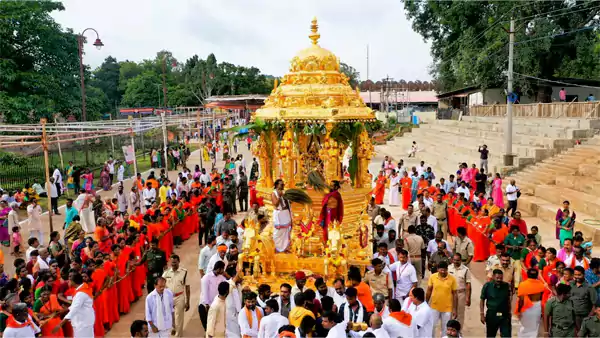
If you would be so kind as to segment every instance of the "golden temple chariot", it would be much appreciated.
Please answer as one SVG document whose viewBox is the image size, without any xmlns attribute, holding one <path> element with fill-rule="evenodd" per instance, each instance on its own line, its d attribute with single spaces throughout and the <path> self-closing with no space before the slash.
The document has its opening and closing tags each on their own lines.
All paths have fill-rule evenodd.
<svg viewBox="0 0 600 338">
<path fill-rule="evenodd" d="M 254 131 L 258 133 L 258 141 L 254 143 L 252 150 L 260 164 L 260 176 L 257 182 L 258 195 L 263 198 L 267 211 L 272 212 L 271 196 L 276 179 L 282 178 L 286 188 L 302 188 L 312 198 L 312 207 L 292 203 L 292 235 L 290 253 L 275 253 L 269 240 L 269 227 L 262 232 L 254 222 L 248 222 L 246 229 L 251 229 L 244 237 L 244 248 L 240 262 L 246 260 L 254 264 L 254 274 L 244 283 L 254 285 L 262 283 L 274 284 L 290 279 L 291 274 L 299 270 L 314 274 L 327 276 L 344 275 L 349 265 L 369 266 L 372 249 L 370 238 L 372 232 L 370 220 L 365 212 L 370 195 L 372 178 L 367 169 L 373 155 L 373 146 L 364 125 L 375 120 L 374 112 L 365 105 L 358 92 L 350 87 L 348 77 L 340 71 L 340 60 L 331 52 L 319 46 L 318 27 L 316 18 L 312 20 L 310 38 L 313 44 L 302 50 L 292 59 L 289 73 L 282 77 L 280 83 L 275 82 L 274 88 L 262 107 L 252 115 L 252 124 L 262 126 Z M 323 243 L 323 228 L 316 222 L 322 207 L 323 196 L 328 192 L 312 187 L 308 176 L 316 171 L 329 186 L 334 181 L 342 182 L 340 191 L 344 205 L 343 222 L 330 224 L 327 243 Z M 351 178 L 343 171 L 342 164 L 344 156 L 348 156 Z"/>
</svg>

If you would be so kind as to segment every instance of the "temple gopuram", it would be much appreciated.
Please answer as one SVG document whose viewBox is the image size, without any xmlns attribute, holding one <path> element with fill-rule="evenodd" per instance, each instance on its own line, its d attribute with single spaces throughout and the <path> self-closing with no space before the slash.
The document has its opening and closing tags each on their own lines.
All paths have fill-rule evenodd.
<svg viewBox="0 0 600 338">
<path fill-rule="evenodd" d="M 287 252 L 275 253 L 272 237 L 272 224 L 263 230 L 251 221 L 247 223 L 240 263 L 247 261 L 244 284 L 254 286 L 265 283 L 278 287 L 280 283 L 293 281 L 293 272 L 302 270 L 308 275 L 325 276 L 331 282 L 338 275 L 345 277 L 349 266 L 354 265 L 364 268 L 369 265 L 372 252 L 371 236 L 373 232 L 366 210 L 372 187 L 368 167 L 373 155 L 373 146 L 364 125 L 376 120 L 373 111 L 365 105 L 358 90 L 351 87 L 347 76 L 340 72 L 340 61 L 336 55 L 320 46 L 316 17 L 311 23 L 310 46 L 300 51 L 291 61 L 289 73 L 282 77 L 280 83 L 275 82 L 273 90 L 263 105 L 251 117 L 253 129 L 259 137 L 252 150 L 260 165 L 260 176 L 256 185 L 258 196 L 263 198 L 270 222 L 273 211 L 271 199 L 277 179 L 282 179 L 286 188 L 302 189 L 312 199 L 312 205 L 291 203 L 292 223 L 291 244 Z M 348 166 L 347 171 L 342 168 L 345 157 Z M 325 183 L 324 187 L 314 183 L 319 180 Z"/>
</svg>

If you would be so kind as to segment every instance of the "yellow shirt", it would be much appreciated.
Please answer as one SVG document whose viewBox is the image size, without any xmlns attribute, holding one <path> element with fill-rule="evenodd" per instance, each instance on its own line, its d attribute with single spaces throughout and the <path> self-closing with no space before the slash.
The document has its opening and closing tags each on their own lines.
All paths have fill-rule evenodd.
<svg viewBox="0 0 600 338">
<path fill-rule="evenodd" d="M 311 316 L 314 320 L 315 318 L 313 312 L 301 306 L 296 306 L 290 311 L 289 316 L 289 320 L 290 324 L 296 326 L 294 327 L 299 327 L 302 320 L 305 316 Z"/>
<path fill-rule="evenodd" d="M 163 203 L 166 201 L 169 188 L 169 187 L 162 185 L 159 190 L 159 194 L 160 202 Z"/>
<path fill-rule="evenodd" d="M 452 312 L 453 306 L 453 298 L 452 291 L 456 291 L 458 287 L 457 282 L 455 277 L 449 274 L 443 279 L 438 273 L 434 273 L 436 274 L 431 275 L 428 282 L 428 287 L 433 287 L 431 295 L 429 302 L 429 305 L 431 308 L 440 312 Z"/>
</svg>

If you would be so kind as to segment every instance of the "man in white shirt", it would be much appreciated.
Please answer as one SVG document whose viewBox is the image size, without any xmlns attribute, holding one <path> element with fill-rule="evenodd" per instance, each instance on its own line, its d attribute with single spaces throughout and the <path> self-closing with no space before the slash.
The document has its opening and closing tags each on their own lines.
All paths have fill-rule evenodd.
<svg viewBox="0 0 600 338">
<path fill-rule="evenodd" d="M 221 244 L 217 246 L 217 253 L 213 255 L 210 259 L 206 268 L 205 273 L 208 273 L 213 271 L 216 262 L 220 261 L 224 262 L 225 266 L 227 266 L 228 262 L 227 258 L 226 257 L 227 249 L 228 249 L 226 245 L 222 244 Z"/>
<path fill-rule="evenodd" d="M 218 295 L 212 302 L 208 311 L 207 320 L 206 337 L 228 337 L 227 332 L 229 315 L 226 306 L 226 298 L 228 297 L 229 287 L 227 282 L 221 282 L 218 287 Z"/>
<path fill-rule="evenodd" d="M 408 261 L 408 252 L 403 249 L 398 252 L 398 261 L 390 265 L 390 270 L 396 272 L 396 282 L 395 298 L 402 302 L 408 295 L 409 291 L 417 286 L 418 281 L 415 267 Z"/>
<path fill-rule="evenodd" d="M 385 329 L 390 337 L 415 337 L 414 321 L 411 315 L 407 312 L 402 310 L 399 301 L 395 299 L 391 299 L 389 302 L 390 315 L 383 319 L 383 323 L 382 328 Z M 405 299 L 410 301 L 410 298 Z"/>
<path fill-rule="evenodd" d="M 114 160 L 110 159 L 111 160 L 107 161 L 107 166 L 109 173 L 110 183 L 111 187 L 113 183 L 114 182 L 115 166 Z"/>
<path fill-rule="evenodd" d="M 216 244 L 216 240 L 214 236 L 210 236 L 207 240 L 208 244 L 201 249 L 199 256 L 198 265 L 199 272 L 202 279 L 207 270 L 208 264 L 210 260 L 217 252 Z"/>
<path fill-rule="evenodd" d="M 55 184 L 54 183 L 54 179 L 52 176 L 50 179 L 50 191 L 51 205 L 52 213 L 55 215 L 61 215 L 58 211 L 58 201 L 59 193 L 57 188 Z"/>
<path fill-rule="evenodd" d="M 54 171 L 52 176 L 54 179 L 54 183 L 57 189 L 59 197 L 62 193 L 63 182 L 62 179 L 62 175 L 59 168 L 57 166 Z"/>
<path fill-rule="evenodd" d="M 428 190 L 424 190 L 423 193 L 423 202 L 427 208 L 431 208 L 433 206 L 434 200 L 431 198 Z"/>
<path fill-rule="evenodd" d="M 358 332 L 352 331 L 349 332 L 351 337 L 361 337 L 367 332 L 371 332 L 378 338 L 390 338 L 390 336 L 386 330 L 383 327 L 382 329 L 383 321 L 382 317 L 379 314 L 375 313 L 371 315 L 369 320 L 370 326 L 366 331 L 362 331 Z"/>
<path fill-rule="evenodd" d="M 83 277 L 78 272 L 70 277 L 70 285 L 75 288 L 75 295 L 73 298 L 72 303 L 67 314 L 57 327 L 62 327 L 69 320 L 71 324 L 74 332 L 73 338 L 94 337 L 95 312 L 93 306 L 93 297 L 92 288 L 87 284 L 83 282 Z"/>
<path fill-rule="evenodd" d="M 506 190 L 506 194 L 509 206 L 506 210 L 506 215 L 508 215 L 510 210 L 510 218 L 514 217 L 515 210 L 516 212 L 517 210 L 517 204 L 519 189 L 515 186 L 516 183 L 514 179 L 510 179 L 510 184 L 507 185 Z"/>
<path fill-rule="evenodd" d="M 26 338 L 35 337 L 35 335 L 41 332 L 40 328 L 34 323 L 32 319 L 29 315 L 27 305 L 24 303 L 18 303 L 11 305 L 12 309 L 11 313 L 15 322 L 8 321 L 4 332 L 3 333 L 3 337 L 12 338 L 17 338 L 21 337 Z"/>
<path fill-rule="evenodd" d="M 302 271 L 296 271 L 295 276 L 296 284 L 292 287 L 291 294 L 292 299 L 297 293 L 304 292 L 306 289 L 305 284 L 306 286 L 306 274 Z"/>
<path fill-rule="evenodd" d="M 152 186 L 152 185 L 149 181 L 146 185 L 146 188 L 143 189 L 142 195 L 142 199 L 145 206 L 146 210 L 150 209 L 152 204 L 155 202 L 157 195 L 156 191 Z"/>
<path fill-rule="evenodd" d="M 279 328 L 285 325 L 289 325 L 289 320 L 285 317 L 282 316 L 279 312 L 279 305 L 275 299 L 270 299 L 266 301 L 266 305 L 264 309 L 265 315 L 260 322 L 260 327 L 258 333 L 258 338 L 276 338 L 279 336 L 278 332 Z"/>
<path fill-rule="evenodd" d="M 421 177 L 425 171 L 426 169 L 425 163 L 424 161 L 420 161 L 420 166 L 419 164 L 416 168 L 418 175 L 418 177 Z"/>
<path fill-rule="evenodd" d="M 460 185 L 461 186 L 457 188 L 455 192 L 458 194 L 463 193 L 465 198 L 469 199 L 470 197 L 470 191 L 466 186 L 466 184 L 463 180 Z"/>
<path fill-rule="evenodd" d="M 328 285 L 324 282 L 323 278 L 320 277 L 315 280 L 315 287 L 317 290 L 316 295 L 316 299 L 320 301 L 322 297 L 328 296 L 334 299 L 334 304 L 335 302 L 335 298 L 337 294 L 335 289 L 332 287 L 326 286 Z"/>
<path fill-rule="evenodd" d="M 202 168 L 202 173 L 200 176 L 200 182 L 206 184 L 204 185 L 208 186 L 211 184 L 211 180 L 210 175 L 206 173 L 206 169 Z"/>
<path fill-rule="evenodd" d="M 260 317 L 263 317 L 263 312 L 261 308 L 256 306 L 256 300 L 257 296 L 253 291 L 245 295 L 245 306 L 241 310 L 238 317 L 238 322 L 241 329 L 241 333 L 242 337 L 247 338 L 253 338 L 258 337 L 259 325 L 260 321 Z"/>
<path fill-rule="evenodd" d="M 149 337 L 170 337 L 173 327 L 174 300 L 172 291 L 166 288 L 166 280 L 162 277 L 158 277 L 154 283 L 154 290 L 146 297 L 145 306 L 145 316 L 149 326 Z"/>
<path fill-rule="evenodd" d="M 414 288 L 411 293 L 411 298 L 414 309 L 412 314 L 416 327 L 417 332 L 416 337 L 433 337 L 433 333 L 434 319 L 432 311 L 428 304 L 425 301 L 425 291 L 421 288 Z"/>
<path fill-rule="evenodd" d="M 431 210 L 430 207 L 426 207 L 425 210 L 425 215 L 427 218 L 427 224 L 431 225 L 433 227 L 434 231 L 434 233 L 437 233 L 438 229 L 438 222 L 436 217 L 431 214 Z"/>
<path fill-rule="evenodd" d="M 438 243 L 443 241 L 446 245 L 446 250 L 450 253 L 448 254 L 452 255 L 452 250 L 449 245 L 447 241 L 443 239 L 444 233 L 438 230 L 435 234 L 435 238 L 429 241 L 427 245 L 427 249 L 426 249 L 429 254 L 432 254 L 438 251 Z"/>
<path fill-rule="evenodd" d="M 325 312 L 322 316 L 322 324 L 323 328 L 328 329 L 328 334 L 325 338 L 340 338 L 347 337 L 346 329 L 347 325 L 347 322 L 337 323 L 338 317 L 336 313 L 330 312 Z"/>
</svg>

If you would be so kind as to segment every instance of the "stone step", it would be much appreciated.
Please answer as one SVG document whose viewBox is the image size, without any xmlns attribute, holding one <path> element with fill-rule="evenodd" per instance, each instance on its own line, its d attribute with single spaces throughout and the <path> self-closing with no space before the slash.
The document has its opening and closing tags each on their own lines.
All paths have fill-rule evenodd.
<svg viewBox="0 0 600 338">
<path fill-rule="evenodd" d="M 600 180 L 600 165 L 592 163 L 592 164 L 585 163 L 579 165 L 578 172 L 580 174 L 583 176 L 591 178 L 591 179 Z"/>
<path fill-rule="evenodd" d="M 578 191 L 589 194 L 593 196 L 597 199 L 600 198 L 600 181 L 596 180 L 590 180 L 589 178 L 582 176 L 557 176 L 555 181 L 557 186 L 566 188 Z"/>
<path fill-rule="evenodd" d="M 542 198 L 535 196 L 526 196 L 522 195 L 518 201 L 518 209 L 522 210 L 528 214 L 536 216 L 546 222 L 551 224 L 555 224 L 555 218 L 557 210 L 562 206 L 562 200 L 560 204 L 552 203 Z M 586 236 L 591 236 L 595 244 L 596 243 L 600 243 L 600 227 L 595 225 L 584 223 L 584 220 L 596 219 L 594 217 L 572 207 L 571 209 L 575 211 L 576 215 L 575 230 L 580 231 Z M 549 231 L 553 231 L 551 228 Z"/>
<path fill-rule="evenodd" d="M 596 119 L 566 118 L 513 118 L 513 129 L 514 125 L 539 127 L 560 128 L 587 129 L 600 129 L 600 120 Z M 464 121 L 479 122 L 504 125 L 506 122 L 505 118 L 501 117 L 487 117 L 467 116 L 463 116 L 462 119 Z"/>
<path fill-rule="evenodd" d="M 503 144 L 505 133 L 502 131 L 491 131 L 479 129 L 477 126 L 463 125 L 451 125 L 436 123 L 422 125 L 421 128 L 427 128 L 441 131 L 451 133 L 483 139 L 490 140 L 491 144 L 493 139 L 495 143 Z M 548 137 L 533 133 L 513 133 L 513 142 L 526 145 L 549 148 L 566 148 L 571 147 L 575 144 L 576 140 L 572 138 L 562 137 Z"/>
<path fill-rule="evenodd" d="M 455 134 L 445 133 L 440 131 L 423 129 L 419 128 L 420 132 L 412 132 L 419 137 L 414 139 L 434 139 L 438 142 L 438 146 L 445 145 L 449 146 L 451 145 L 454 150 L 460 150 L 457 148 L 463 148 L 468 151 L 469 154 L 474 154 L 475 158 L 479 158 L 478 147 L 483 144 L 487 145 L 490 152 L 490 159 L 501 156 L 504 152 L 504 148 L 503 143 L 497 142 L 487 142 L 489 139 L 481 138 L 472 138 L 467 136 L 463 136 Z M 517 155 L 517 157 L 529 157 L 539 161 L 551 156 L 558 151 L 555 149 L 550 149 L 534 147 L 529 145 L 513 144 L 513 153 Z"/>
<path fill-rule="evenodd" d="M 548 185 L 541 185 L 536 188 L 536 196 L 546 199 L 547 201 L 560 206 L 564 200 L 569 200 L 571 204 L 571 208 L 577 212 L 579 211 L 591 215 L 600 215 L 600 199 L 595 196 L 575 190 L 567 188 Z"/>
</svg>

